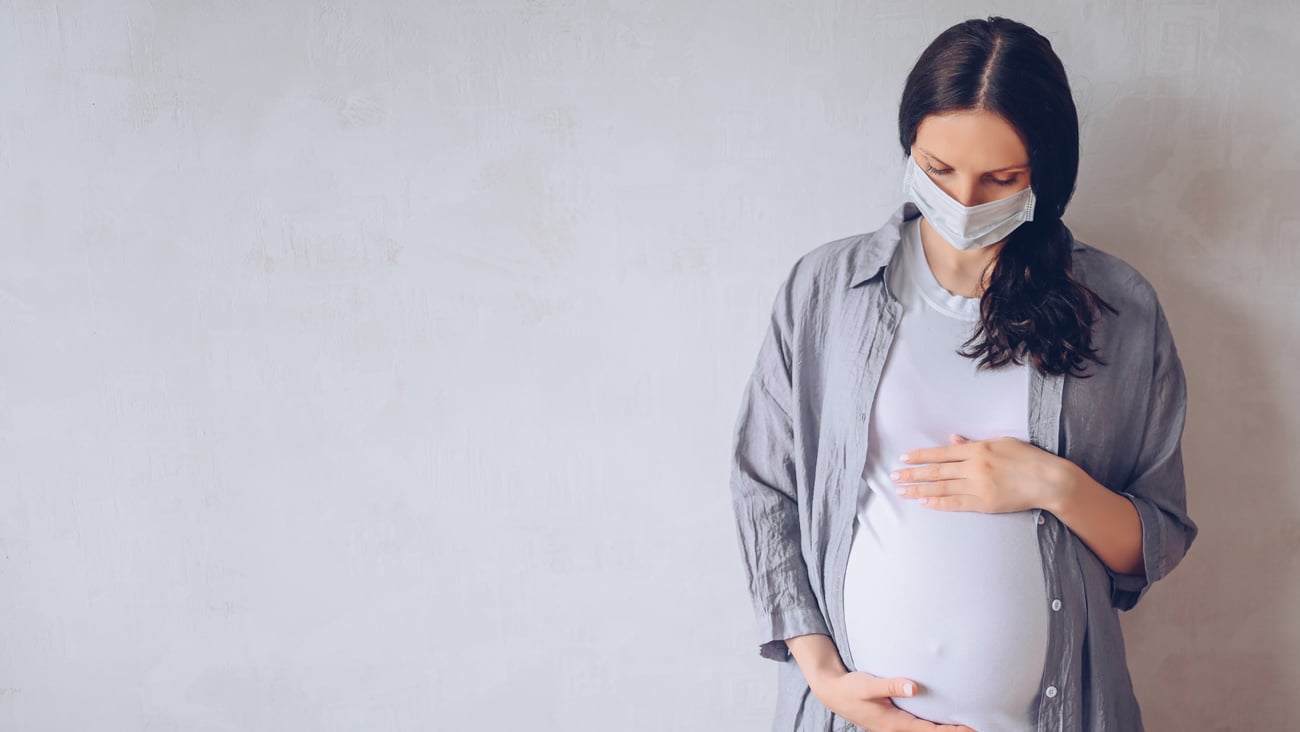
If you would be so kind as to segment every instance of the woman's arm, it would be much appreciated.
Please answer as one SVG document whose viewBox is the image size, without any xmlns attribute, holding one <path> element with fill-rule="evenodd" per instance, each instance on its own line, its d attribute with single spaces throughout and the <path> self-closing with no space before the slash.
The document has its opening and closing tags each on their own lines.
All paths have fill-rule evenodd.
<svg viewBox="0 0 1300 732">
<path fill-rule="evenodd" d="M 1112 491 L 1097 482 L 1071 461 L 1065 461 L 1065 470 L 1043 507 L 1053 512 L 1098 556 L 1111 576 L 1111 605 L 1120 610 L 1131 610 L 1153 584 L 1169 574 L 1183 559 L 1198 534 L 1198 527 L 1188 514 L 1181 440 L 1187 415 L 1187 386 L 1184 372 L 1163 307 L 1155 299 L 1153 376 L 1144 414 L 1145 423 L 1141 447 L 1131 475 Z M 1138 541 L 1140 561 L 1134 561 L 1134 541 Z"/>
<path fill-rule="evenodd" d="M 825 634 L 828 640 L 830 631 L 813 590 L 801 547 L 798 478 L 794 415 L 798 409 L 793 383 L 793 353 L 794 313 L 800 308 L 793 287 L 797 263 L 778 289 L 755 365 L 743 394 L 734 427 L 730 485 L 740 550 L 757 626 L 758 651 L 761 657 L 783 662 L 790 656 L 786 639 L 811 634 Z"/>
<path fill-rule="evenodd" d="M 1142 548 L 1142 526 L 1137 509 L 1130 500 L 1097 482 L 1075 463 L 1062 458 L 1063 475 L 1057 483 L 1058 490 L 1044 507 L 1056 516 L 1092 550 L 1110 569 L 1120 574 L 1144 576 Z"/>
<path fill-rule="evenodd" d="M 837 648 L 830 637 L 824 634 L 808 634 L 786 639 L 786 645 L 809 683 L 813 688 L 821 678 L 828 676 L 835 677 L 849 672 L 843 663 Z"/>
</svg>

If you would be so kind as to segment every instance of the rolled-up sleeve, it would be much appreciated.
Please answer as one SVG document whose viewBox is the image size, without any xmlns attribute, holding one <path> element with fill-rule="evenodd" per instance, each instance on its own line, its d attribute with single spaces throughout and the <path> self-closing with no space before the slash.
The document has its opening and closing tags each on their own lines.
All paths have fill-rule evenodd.
<svg viewBox="0 0 1300 732">
<path fill-rule="evenodd" d="M 1198 527 L 1188 515 L 1181 441 L 1186 417 L 1187 391 L 1184 371 L 1163 309 L 1157 299 L 1155 306 L 1155 338 L 1152 382 L 1139 456 L 1132 475 L 1120 493 L 1129 499 L 1137 509 L 1142 527 L 1141 539 L 1144 575 L 1120 574 L 1107 567 L 1111 580 L 1111 605 L 1120 610 L 1131 610 L 1154 583 L 1169 574 L 1183 559 L 1198 533 Z"/>
<path fill-rule="evenodd" d="M 792 365 L 790 339 L 794 306 L 791 300 L 792 270 L 778 290 L 754 369 L 744 391 L 734 429 L 730 486 L 741 552 L 756 619 L 760 656 L 781 662 L 789 659 L 786 639 L 812 633 L 831 635 L 812 590 L 801 548 L 793 415 Z"/>
</svg>

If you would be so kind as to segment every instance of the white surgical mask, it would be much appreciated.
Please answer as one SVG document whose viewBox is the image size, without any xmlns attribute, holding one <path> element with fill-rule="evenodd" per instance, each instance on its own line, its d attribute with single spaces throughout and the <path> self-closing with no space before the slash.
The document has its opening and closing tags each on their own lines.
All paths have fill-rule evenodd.
<svg viewBox="0 0 1300 732">
<path fill-rule="evenodd" d="M 1032 221 L 1036 198 L 1031 186 L 1005 198 L 973 206 L 965 206 L 947 194 L 909 154 L 904 175 L 904 191 L 907 199 L 915 203 L 929 224 L 955 248 L 965 250 L 986 247 L 1000 241 L 1026 221 Z"/>
</svg>

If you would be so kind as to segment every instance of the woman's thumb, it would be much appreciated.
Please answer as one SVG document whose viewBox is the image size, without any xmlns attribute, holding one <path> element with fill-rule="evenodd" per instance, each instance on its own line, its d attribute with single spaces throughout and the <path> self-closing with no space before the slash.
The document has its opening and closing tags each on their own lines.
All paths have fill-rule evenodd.
<svg viewBox="0 0 1300 732">
<path fill-rule="evenodd" d="M 890 696 L 901 697 L 910 697 L 914 695 L 915 691 L 915 684 L 910 680 L 899 678 L 890 680 Z"/>
</svg>

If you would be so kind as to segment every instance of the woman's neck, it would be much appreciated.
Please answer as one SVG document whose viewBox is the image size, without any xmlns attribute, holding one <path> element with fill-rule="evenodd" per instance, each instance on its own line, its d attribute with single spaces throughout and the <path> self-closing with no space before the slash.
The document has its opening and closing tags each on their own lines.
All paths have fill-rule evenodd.
<svg viewBox="0 0 1300 732">
<path fill-rule="evenodd" d="M 1007 239 L 986 247 L 968 250 L 958 250 L 947 241 L 921 216 L 920 231 L 923 248 L 930 268 L 939 284 L 953 294 L 966 297 L 980 297 L 987 286 L 987 274 L 991 274 L 992 265 Z"/>
</svg>

